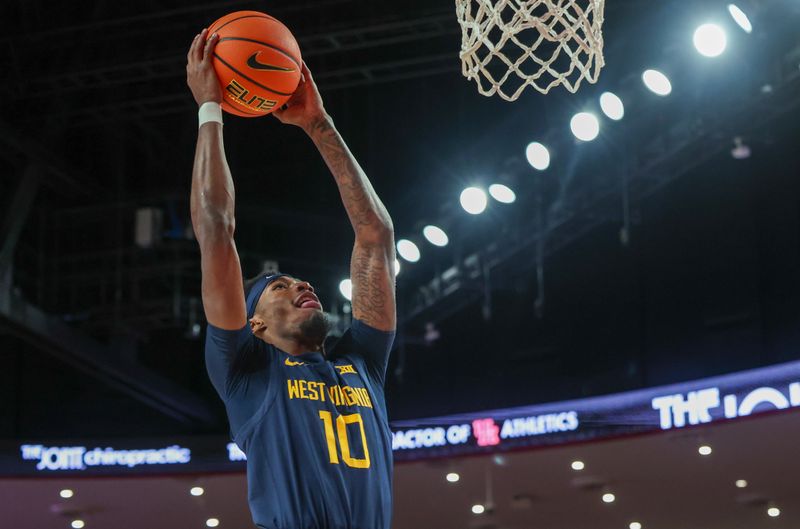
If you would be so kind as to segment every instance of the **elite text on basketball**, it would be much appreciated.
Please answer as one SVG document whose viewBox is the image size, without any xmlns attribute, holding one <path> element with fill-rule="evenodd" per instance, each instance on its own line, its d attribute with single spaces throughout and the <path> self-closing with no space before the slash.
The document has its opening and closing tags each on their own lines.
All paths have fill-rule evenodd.
<svg viewBox="0 0 800 529">
<path fill-rule="evenodd" d="M 262 111 L 266 112 L 272 109 L 276 104 L 275 100 L 266 99 L 260 96 L 250 96 L 250 92 L 233 78 L 230 83 L 226 86 L 226 90 L 228 97 L 238 104 L 243 105 L 253 110 Z"/>
</svg>

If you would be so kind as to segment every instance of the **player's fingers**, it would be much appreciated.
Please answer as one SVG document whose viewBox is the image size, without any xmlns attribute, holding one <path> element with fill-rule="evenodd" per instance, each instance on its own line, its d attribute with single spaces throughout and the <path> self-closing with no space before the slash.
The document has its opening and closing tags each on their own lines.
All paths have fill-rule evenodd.
<svg viewBox="0 0 800 529">
<path fill-rule="evenodd" d="M 303 61 L 301 70 L 301 74 L 304 81 L 312 81 L 313 79 L 312 75 L 305 62 L 306 61 Z"/>
<path fill-rule="evenodd" d="M 203 57 L 204 47 L 206 43 L 206 39 L 208 31 L 205 27 L 201 32 L 195 47 L 194 58 L 197 62 L 202 61 Z"/>
<path fill-rule="evenodd" d="M 219 38 L 217 33 L 213 33 L 207 41 L 204 48 L 203 55 L 203 60 L 207 61 L 210 56 L 212 55 Z"/>
<path fill-rule="evenodd" d="M 194 38 L 187 53 L 187 61 L 190 62 L 193 60 L 195 53 L 195 49 L 199 40 L 200 34 L 196 34 Z"/>
<path fill-rule="evenodd" d="M 289 108 L 297 104 L 301 103 L 303 99 L 302 83 L 289 98 L 281 108 L 284 109 Z"/>
</svg>

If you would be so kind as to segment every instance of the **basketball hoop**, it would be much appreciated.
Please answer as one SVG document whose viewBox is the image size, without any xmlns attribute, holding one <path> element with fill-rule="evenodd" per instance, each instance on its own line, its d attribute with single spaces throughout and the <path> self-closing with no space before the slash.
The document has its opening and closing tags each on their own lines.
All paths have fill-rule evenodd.
<svg viewBox="0 0 800 529">
<path fill-rule="evenodd" d="M 604 63 L 602 31 L 604 0 L 455 0 L 457 16 L 462 30 L 462 43 L 460 55 L 463 75 L 469 80 L 475 80 L 480 93 L 486 96 L 498 95 L 508 101 L 517 100 L 526 87 L 531 86 L 545 95 L 553 87 L 561 85 L 574 94 L 584 79 L 594 84 Z"/>
</svg>

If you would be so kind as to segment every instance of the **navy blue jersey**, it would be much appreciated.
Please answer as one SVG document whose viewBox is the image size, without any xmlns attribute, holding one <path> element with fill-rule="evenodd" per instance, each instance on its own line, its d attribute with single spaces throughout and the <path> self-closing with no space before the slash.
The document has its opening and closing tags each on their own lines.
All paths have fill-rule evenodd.
<svg viewBox="0 0 800 529">
<path fill-rule="evenodd" d="M 209 376 L 225 404 L 234 441 L 246 453 L 249 503 L 254 522 L 262 529 L 389 529 L 391 518 L 392 451 L 391 438 L 383 392 L 386 366 L 395 333 L 379 331 L 355 319 L 352 326 L 327 355 L 316 352 L 293 356 L 252 336 L 248 326 L 238 331 L 224 330 L 208 325 L 205 354 Z"/>
</svg>

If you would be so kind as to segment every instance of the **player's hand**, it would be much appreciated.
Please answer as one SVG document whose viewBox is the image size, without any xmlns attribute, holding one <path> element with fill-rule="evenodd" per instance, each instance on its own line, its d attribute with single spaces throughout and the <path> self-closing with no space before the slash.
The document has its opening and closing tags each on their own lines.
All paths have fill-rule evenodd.
<svg viewBox="0 0 800 529">
<path fill-rule="evenodd" d="M 274 116 L 283 123 L 295 125 L 300 127 L 307 131 L 312 124 L 318 119 L 326 116 L 326 114 L 320 94 L 311 74 L 305 63 L 302 64 L 302 73 L 300 82 L 295 92 L 285 105 L 273 112 Z"/>
<path fill-rule="evenodd" d="M 208 102 L 222 103 L 222 92 L 212 62 L 213 51 L 219 39 L 216 33 L 207 39 L 208 29 L 203 29 L 201 33 L 195 36 L 187 55 L 187 83 L 198 105 Z"/>
</svg>

